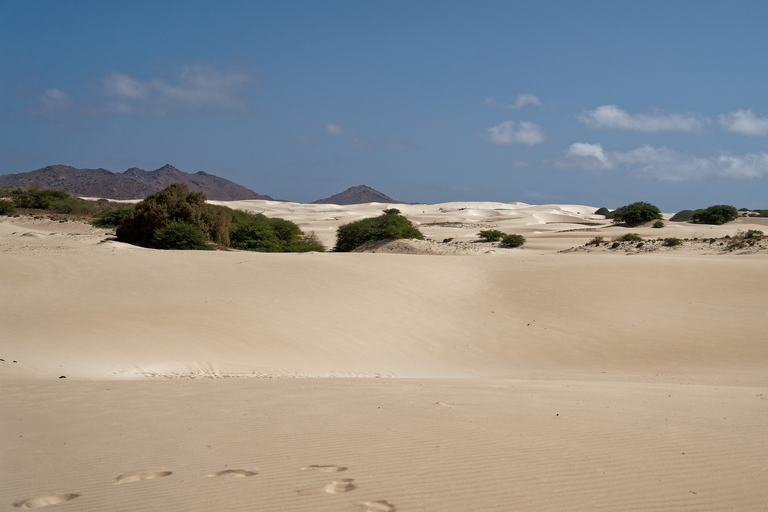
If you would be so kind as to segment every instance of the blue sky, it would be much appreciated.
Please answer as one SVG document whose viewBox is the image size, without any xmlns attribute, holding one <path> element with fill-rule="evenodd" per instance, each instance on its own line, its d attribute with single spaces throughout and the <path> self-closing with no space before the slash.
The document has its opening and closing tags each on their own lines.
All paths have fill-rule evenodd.
<svg viewBox="0 0 768 512">
<path fill-rule="evenodd" d="M 649 201 L 670 212 L 722 203 L 751 208 L 768 208 L 768 2 L 654 1 L 275 1 L 225 2 L 0 0 L 0 174 L 25 172 L 55 163 L 122 172 L 136 166 L 150 171 L 168 163 L 186 172 L 207 171 L 277 198 L 306 203 L 363 183 L 403 201 L 431 203 L 474 200 L 585 204 L 612 208 L 636 201 Z"/>
</svg>

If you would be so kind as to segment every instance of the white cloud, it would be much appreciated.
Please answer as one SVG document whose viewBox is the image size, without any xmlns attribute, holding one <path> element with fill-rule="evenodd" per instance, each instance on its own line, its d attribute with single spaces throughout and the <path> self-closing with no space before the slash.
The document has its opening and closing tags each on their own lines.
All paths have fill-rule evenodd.
<svg viewBox="0 0 768 512">
<path fill-rule="evenodd" d="M 492 98 L 489 98 L 483 102 L 483 105 L 493 106 L 497 106 L 508 109 L 517 110 L 527 105 L 534 105 L 541 106 L 541 102 L 537 96 L 529 93 L 525 93 L 517 95 L 512 103 L 506 104 L 501 103 Z"/>
<path fill-rule="evenodd" d="M 67 93 L 55 88 L 50 88 L 43 92 L 37 99 L 37 104 L 35 110 L 37 114 L 48 114 L 62 112 L 76 107 L 76 103 Z"/>
<path fill-rule="evenodd" d="M 543 143 L 545 139 L 540 126 L 526 121 L 522 121 L 518 123 L 511 121 L 505 121 L 505 122 L 487 129 L 486 139 L 490 144 L 506 146 L 506 145 L 519 144 L 531 146 L 538 144 Z"/>
<path fill-rule="evenodd" d="M 727 130 L 745 135 L 758 136 L 763 136 L 768 135 L 768 118 L 757 118 L 752 111 L 739 109 L 735 112 L 719 115 L 719 123 L 724 126 Z"/>
<path fill-rule="evenodd" d="M 627 152 L 605 152 L 599 144 L 575 143 L 570 146 L 563 156 L 552 162 L 556 168 L 567 170 L 583 170 L 596 172 L 610 170 L 624 171 L 635 176 L 666 181 L 693 181 L 705 179 L 744 179 L 768 177 L 768 153 L 757 153 L 738 156 L 725 153 L 715 157 L 699 157 L 663 147 L 659 148 L 646 145 Z"/>
<path fill-rule="evenodd" d="M 121 73 L 110 73 L 101 80 L 105 94 L 118 100 L 112 104 L 113 110 L 122 113 L 136 110 L 161 114 L 173 111 L 194 111 L 207 110 L 223 112 L 248 110 L 248 101 L 240 95 L 240 91 L 248 84 L 256 80 L 251 74 L 234 71 L 220 71 L 205 64 L 182 67 L 177 77 L 173 82 L 160 78 L 154 78 L 147 80 L 140 80 Z"/>
<path fill-rule="evenodd" d="M 325 128 L 326 132 L 332 135 L 342 135 L 344 131 L 340 125 L 333 123 L 328 123 L 330 124 L 326 124 Z"/>
<path fill-rule="evenodd" d="M 693 113 L 679 113 L 665 114 L 655 110 L 652 114 L 631 114 L 615 105 L 603 105 L 591 111 L 584 111 L 577 118 L 591 128 L 597 128 L 604 127 L 645 132 L 674 131 L 690 132 L 699 130 L 705 124 L 711 121 Z"/>
</svg>

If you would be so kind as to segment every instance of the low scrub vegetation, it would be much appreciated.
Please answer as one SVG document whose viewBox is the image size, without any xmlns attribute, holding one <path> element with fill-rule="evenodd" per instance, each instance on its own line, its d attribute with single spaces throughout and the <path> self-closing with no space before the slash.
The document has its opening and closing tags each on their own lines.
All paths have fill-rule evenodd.
<svg viewBox="0 0 768 512">
<path fill-rule="evenodd" d="M 702 210 L 699 210 L 693 213 L 691 221 L 699 223 L 721 225 L 734 220 L 739 217 L 738 211 L 735 207 L 728 205 L 714 205 Z"/>
<path fill-rule="evenodd" d="M 94 220 L 92 221 L 92 225 L 96 227 L 109 229 L 118 227 L 124 218 L 134 212 L 134 207 L 123 207 L 105 211 Z"/>
<path fill-rule="evenodd" d="M 682 245 L 683 241 L 681 239 L 674 237 L 669 237 L 664 239 L 664 241 L 663 245 L 668 247 L 672 247 Z"/>
<path fill-rule="evenodd" d="M 613 242 L 640 242 L 643 240 L 641 236 L 635 233 L 627 233 L 618 237 L 614 238 Z"/>
<path fill-rule="evenodd" d="M 514 234 L 508 234 L 503 236 L 502 240 L 502 244 L 506 246 L 514 248 L 523 246 L 527 240 L 522 235 Z"/>
<path fill-rule="evenodd" d="M 653 225 L 652 227 L 658 229 L 665 227 L 665 225 L 663 221 L 659 220 L 657 220 Z"/>
<path fill-rule="evenodd" d="M 658 207 L 646 202 L 640 201 L 619 208 L 614 211 L 612 215 L 612 219 L 614 223 L 623 223 L 630 226 L 634 226 L 655 220 L 662 219 L 662 215 Z"/>
<path fill-rule="evenodd" d="M 495 242 L 501 240 L 505 236 L 504 232 L 497 230 L 482 230 L 477 234 L 480 238 L 484 238 L 487 241 L 491 242 Z"/>
<path fill-rule="evenodd" d="M 340 252 L 349 252 L 368 242 L 392 239 L 424 239 L 423 235 L 408 219 L 401 215 L 399 209 L 387 209 L 381 216 L 363 219 L 340 226 L 337 231 L 337 240 L 334 250 Z"/>
<path fill-rule="evenodd" d="M 597 209 L 594 214 L 597 215 L 601 215 L 605 217 L 607 219 L 611 219 L 613 215 L 607 208 L 603 207 L 602 207 L 598 209 Z"/>
<path fill-rule="evenodd" d="M 152 246 L 159 249 L 190 250 L 214 250 L 214 247 L 208 243 L 208 238 L 205 233 L 197 227 L 191 224 L 183 222 L 173 222 L 157 229 L 154 233 L 152 241 Z"/>
<path fill-rule="evenodd" d="M 0 200 L 0 215 L 9 215 L 14 214 L 16 210 L 13 202 L 6 200 Z"/>
</svg>

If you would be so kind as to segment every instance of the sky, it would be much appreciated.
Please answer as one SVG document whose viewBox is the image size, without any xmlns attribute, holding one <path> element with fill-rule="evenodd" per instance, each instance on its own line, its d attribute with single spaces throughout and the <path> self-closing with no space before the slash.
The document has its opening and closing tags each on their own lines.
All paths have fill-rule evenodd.
<svg viewBox="0 0 768 512">
<path fill-rule="evenodd" d="M 405 202 L 488 201 L 586 205 L 613 208 L 637 201 L 651 202 L 667 213 L 719 204 L 768 210 L 768 1 L 547 1 L 360 0 L 354 1 L 92 1 L 0 0 L 0 174 L 25 172 L 56 164 L 123 172 L 132 166 L 152 171 L 168 163 L 185 172 L 207 171 L 278 199 L 309 203 L 362 183 Z"/>
</svg>

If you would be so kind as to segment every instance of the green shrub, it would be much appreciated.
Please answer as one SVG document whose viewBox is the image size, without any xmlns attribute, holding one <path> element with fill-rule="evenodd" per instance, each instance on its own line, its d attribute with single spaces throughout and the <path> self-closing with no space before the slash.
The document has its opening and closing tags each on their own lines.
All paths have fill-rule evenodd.
<svg viewBox="0 0 768 512">
<path fill-rule="evenodd" d="M 747 239 L 749 239 L 760 238 L 764 236 L 764 232 L 760 230 L 756 230 L 750 229 L 745 232 L 744 231 L 743 237 Z"/>
<path fill-rule="evenodd" d="M 260 213 L 252 214 L 246 212 L 227 209 L 232 218 L 232 223 L 230 227 L 230 246 L 237 249 L 264 252 L 307 252 L 311 251 L 324 252 L 325 248 L 314 233 L 304 234 L 295 223 L 279 218 L 269 218 Z"/>
<path fill-rule="evenodd" d="M 229 228 L 232 218 L 224 208 L 206 204 L 206 196 L 200 192 L 190 192 L 186 184 L 176 183 L 156 193 L 150 195 L 136 205 L 134 211 L 124 217 L 116 230 L 117 237 L 120 241 L 146 247 L 154 247 L 154 239 L 155 231 L 170 224 L 180 222 L 193 225 L 205 234 L 208 239 L 223 245 L 229 245 Z"/>
<path fill-rule="evenodd" d="M 487 241 L 493 242 L 501 240 L 506 234 L 498 230 L 483 230 L 477 234 L 480 238 L 484 238 Z"/>
<path fill-rule="evenodd" d="M 670 247 L 677 246 L 682 244 L 682 240 L 678 238 L 674 237 L 664 238 L 664 244 L 662 245 Z"/>
<path fill-rule="evenodd" d="M 695 212 L 692 210 L 683 210 L 671 216 L 670 221 L 675 222 L 688 222 L 692 220 L 692 217 Z M 695 211 L 700 211 L 699 209 Z"/>
<path fill-rule="evenodd" d="M 636 202 L 616 209 L 613 213 L 612 221 L 616 223 L 623 223 L 631 226 L 635 226 L 643 223 L 662 218 L 660 210 L 655 206 L 646 202 Z"/>
<path fill-rule="evenodd" d="M 5 200 L 0 200 L 0 215 L 9 215 L 14 214 L 16 210 L 14 205 L 11 201 Z"/>
<path fill-rule="evenodd" d="M 132 207 L 126 207 L 124 208 L 119 208 L 105 211 L 96 219 L 91 222 L 93 226 L 101 228 L 116 228 L 124 218 L 136 210 Z"/>
<path fill-rule="evenodd" d="M 363 219 L 340 226 L 337 231 L 337 240 L 334 250 L 341 252 L 348 252 L 353 250 L 366 242 L 390 239 L 400 239 L 407 238 L 424 239 L 422 233 L 407 219 L 401 215 L 397 209 L 385 210 L 383 215 L 377 217 Z"/>
<path fill-rule="evenodd" d="M 588 242 L 587 243 L 586 245 L 591 245 L 598 246 L 603 243 L 604 240 L 602 236 L 596 236 Z"/>
<path fill-rule="evenodd" d="M 643 240 L 641 236 L 635 233 L 627 233 L 623 235 L 615 238 L 614 237 L 614 242 L 640 242 Z"/>
<path fill-rule="evenodd" d="M 702 210 L 695 212 L 692 217 L 693 222 L 708 224 L 722 225 L 727 222 L 734 220 L 739 217 L 738 212 L 735 207 L 728 205 L 714 205 Z"/>
<path fill-rule="evenodd" d="M 603 207 L 600 208 L 593 213 L 596 215 L 602 215 L 607 219 L 611 219 L 613 215 L 607 208 Z"/>
<path fill-rule="evenodd" d="M 523 246 L 527 240 L 522 235 L 512 234 L 507 234 L 502 239 L 502 244 L 506 246 L 514 248 Z"/>
<path fill-rule="evenodd" d="M 655 222 L 654 223 L 652 227 L 657 229 L 662 228 L 665 226 L 664 222 L 660 220 L 659 220 Z"/>
<path fill-rule="evenodd" d="M 56 201 L 65 200 L 72 197 L 67 192 L 60 190 L 46 190 L 34 187 L 26 190 L 18 188 L 11 191 L 11 197 L 15 205 L 20 208 L 43 209 L 48 209 Z"/>
<path fill-rule="evenodd" d="M 212 250 L 214 249 L 208 242 L 206 234 L 202 232 L 199 228 L 191 224 L 183 222 L 174 222 L 157 229 L 154 233 L 152 243 L 153 247 L 160 249 L 171 250 Z"/>
</svg>

